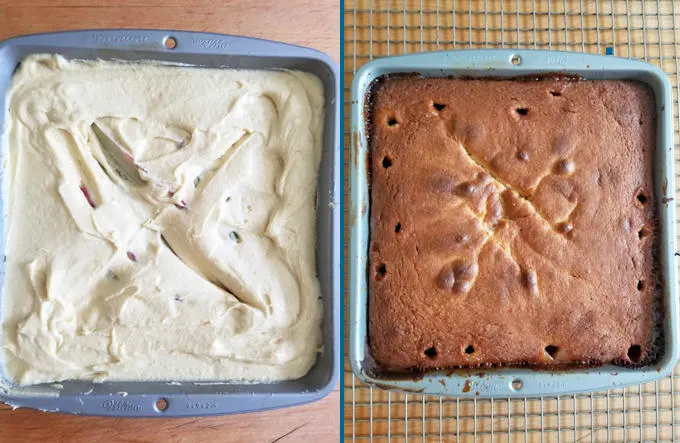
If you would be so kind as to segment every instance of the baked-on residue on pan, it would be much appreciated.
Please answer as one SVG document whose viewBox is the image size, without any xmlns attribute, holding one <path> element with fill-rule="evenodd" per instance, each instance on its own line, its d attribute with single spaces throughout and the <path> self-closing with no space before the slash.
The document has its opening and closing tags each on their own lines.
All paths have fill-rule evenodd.
<svg viewBox="0 0 680 443">
<path fill-rule="evenodd" d="M 369 336 L 370 353 L 380 370 L 396 371 L 500 365 L 523 365 L 558 368 L 587 364 L 643 365 L 655 361 L 661 340 L 659 324 L 661 286 L 655 249 L 657 230 L 652 173 L 656 129 L 653 92 L 643 84 L 629 81 L 583 81 L 559 76 L 529 80 L 426 78 L 415 76 L 382 77 L 372 86 L 366 111 L 370 155 Z"/>
</svg>

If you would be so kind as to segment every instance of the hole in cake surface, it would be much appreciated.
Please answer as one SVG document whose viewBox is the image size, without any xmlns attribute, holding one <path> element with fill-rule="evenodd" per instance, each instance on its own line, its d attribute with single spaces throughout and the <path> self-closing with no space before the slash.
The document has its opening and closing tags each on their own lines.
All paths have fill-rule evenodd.
<svg viewBox="0 0 680 443">
<path fill-rule="evenodd" d="M 637 200 L 640 204 L 645 205 L 648 201 L 649 200 L 647 196 L 644 192 L 639 192 L 636 197 Z"/>
<path fill-rule="evenodd" d="M 648 236 L 649 234 L 649 232 L 647 228 L 643 226 L 638 232 L 638 238 L 641 239 L 642 239 Z"/>
<path fill-rule="evenodd" d="M 523 116 L 527 116 L 529 112 L 529 109 L 527 108 L 517 108 L 516 111 L 517 114 Z"/>
<path fill-rule="evenodd" d="M 627 353 L 628 358 L 633 362 L 638 363 L 639 363 L 642 357 L 642 349 L 640 345 L 634 344 L 629 347 Z"/>
<path fill-rule="evenodd" d="M 382 160 L 382 167 L 386 169 L 392 166 L 392 161 L 390 157 L 389 156 L 385 156 Z"/>
<path fill-rule="evenodd" d="M 556 356 L 559 349 L 557 346 L 553 345 L 549 345 L 545 347 L 545 351 L 548 356 L 552 359 L 554 359 Z"/>
<path fill-rule="evenodd" d="M 432 106 L 438 111 L 439 111 L 443 110 L 446 106 L 445 104 L 435 103 L 434 102 Z"/>
<path fill-rule="evenodd" d="M 475 349 L 473 345 L 468 345 L 464 350 L 465 354 L 467 354 L 469 355 L 474 353 L 475 351 Z"/>
<path fill-rule="evenodd" d="M 516 391 L 521 389 L 523 385 L 522 381 L 519 379 L 514 379 L 511 383 L 511 388 Z"/>
<path fill-rule="evenodd" d="M 642 291 L 644 288 L 644 281 L 639 279 L 636 286 L 638 291 Z"/>
<path fill-rule="evenodd" d="M 388 117 L 387 122 L 388 126 L 393 127 L 399 124 L 398 119 L 397 121 L 396 117 Z"/>
<path fill-rule="evenodd" d="M 381 263 L 376 266 L 376 280 L 382 280 L 385 276 L 387 271 L 386 270 L 386 265 L 383 263 Z"/>
<path fill-rule="evenodd" d="M 557 225 L 557 231 L 561 233 L 567 235 L 565 234 L 570 234 L 573 230 L 573 226 L 571 223 L 567 222 L 562 222 Z"/>
<path fill-rule="evenodd" d="M 401 223 L 397 223 L 395 227 L 395 232 L 397 233 L 401 232 L 402 227 Z"/>
<path fill-rule="evenodd" d="M 432 359 L 437 357 L 437 351 L 435 347 L 434 346 L 427 348 L 424 352 L 424 353 L 427 357 Z"/>
<path fill-rule="evenodd" d="M 558 97 L 562 95 L 561 92 L 552 90 L 548 93 L 553 96 Z"/>
</svg>

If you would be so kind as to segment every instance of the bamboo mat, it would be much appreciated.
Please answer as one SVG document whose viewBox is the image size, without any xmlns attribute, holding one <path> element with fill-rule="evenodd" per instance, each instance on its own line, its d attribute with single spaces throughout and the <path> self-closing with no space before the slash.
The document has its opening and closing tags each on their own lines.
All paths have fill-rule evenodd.
<svg viewBox="0 0 680 443">
<path fill-rule="evenodd" d="M 349 127 L 349 90 L 354 72 L 372 58 L 413 52 L 454 49 L 507 47 L 564 50 L 602 54 L 610 52 L 617 56 L 641 59 L 659 66 L 668 75 L 674 90 L 674 113 L 676 153 L 678 140 L 680 73 L 677 59 L 680 34 L 680 6 L 670 1 L 608 0 L 597 1 L 577 0 L 538 1 L 514 0 L 459 1 L 429 0 L 346 0 L 344 14 L 344 56 L 345 128 Z M 403 441 L 547 441 L 680 441 L 680 412 L 676 412 L 676 403 L 680 409 L 680 365 L 672 376 L 653 383 L 596 393 L 523 399 L 467 400 L 387 392 L 362 385 L 352 374 L 349 362 L 345 359 L 344 435 L 346 440 Z M 349 162 L 350 135 L 345 131 L 346 162 Z M 349 177 L 349 166 L 345 163 L 345 177 Z M 344 195 L 350 195 L 347 180 Z M 346 227 L 344 240 L 348 244 L 348 231 Z"/>
</svg>

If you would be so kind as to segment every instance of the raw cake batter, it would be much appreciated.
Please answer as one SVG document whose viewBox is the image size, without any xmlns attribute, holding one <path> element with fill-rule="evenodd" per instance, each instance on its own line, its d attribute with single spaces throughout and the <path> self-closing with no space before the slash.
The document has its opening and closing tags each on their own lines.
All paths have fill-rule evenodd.
<svg viewBox="0 0 680 443">
<path fill-rule="evenodd" d="M 70 61 L 58 56 L 43 55 L 24 59 L 9 92 L 3 148 L 4 173 L 6 272 L 2 298 L 4 374 L 22 385 L 72 379 L 117 380 L 233 380 L 266 381 L 299 378 L 309 371 L 321 346 L 321 296 L 315 268 L 315 197 L 323 118 L 323 89 L 317 77 L 301 72 L 223 70 L 93 61 Z"/>
</svg>

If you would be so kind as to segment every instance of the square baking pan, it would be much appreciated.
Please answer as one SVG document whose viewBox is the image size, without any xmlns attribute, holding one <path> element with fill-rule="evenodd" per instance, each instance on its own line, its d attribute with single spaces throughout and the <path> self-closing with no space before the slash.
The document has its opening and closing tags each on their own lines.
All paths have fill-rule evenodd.
<svg viewBox="0 0 680 443">
<path fill-rule="evenodd" d="M 338 67 L 327 55 L 315 50 L 271 41 L 215 34 L 158 30 L 88 30 L 23 36 L 0 42 L 0 98 L 3 110 L 0 114 L 0 133 L 3 129 L 6 92 L 12 75 L 22 58 L 35 53 L 57 53 L 67 58 L 86 59 L 112 59 L 128 61 L 151 60 L 213 68 L 258 69 L 292 69 L 310 72 L 320 78 L 323 84 L 326 103 L 322 159 L 320 165 L 317 196 L 317 241 L 316 250 L 317 274 L 321 285 L 323 306 L 323 351 L 308 374 L 301 379 L 272 383 L 243 384 L 220 381 L 184 382 L 172 380 L 165 382 L 108 382 L 68 381 L 24 387 L 14 386 L 0 374 L 0 400 L 13 406 L 81 414 L 124 416 L 184 416 L 211 415 L 262 410 L 301 404 L 320 399 L 331 391 L 339 378 L 339 356 L 341 351 L 339 330 L 340 318 L 340 192 L 339 80 Z M 0 285 L 4 279 L 4 265 L 0 262 Z M 0 237 L 0 248 L 4 249 L 4 240 Z"/>
<path fill-rule="evenodd" d="M 357 72 L 352 84 L 351 121 L 352 139 L 350 184 L 351 188 L 350 221 L 351 226 L 349 350 L 353 372 L 362 382 L 381 388 L 420 393 L 475 398 L 541 396 L 610 389 L 659 379 L 671 373 L 678 358 L 678 309 L 675 252 L 676 248 L 674 195 L 673 112 L 672 90 L 668 79 L 660 69 L 649 64 L 616 57 L 565 52 L 503 49 L 499 50 L 469 50 L 423 53 L 377 59 L 366 64 Z M 433 371 L 408 377 L 401 374 L 377 373 L 373 371 L 368 343 L 368 326 L 367 311 L 368 295 L 367 276 L 370 200 L 369 195 L 367 127 L 365 122 L 366 96 L 373 80 L 385 74 L 412 73 L 433 77 L 511 77 L 562 72 L 580 76 L 587 80 L 614 79 L 637 80 L 649 85 L 654 92 L 657 121 L 657 147 L 654 162 L 655 207 L 660 221 L 659 261 L 664 285 L 662 308 L 664 343 L 659 360 L 654 365 L 636 368 L 610 365 L 557 371 L 514 367 L 462 369 Z"/>
</svg>

